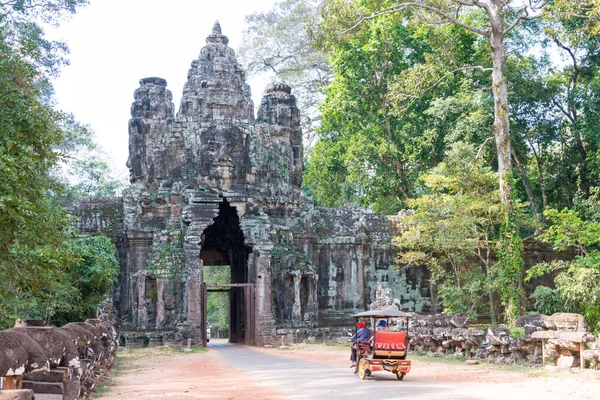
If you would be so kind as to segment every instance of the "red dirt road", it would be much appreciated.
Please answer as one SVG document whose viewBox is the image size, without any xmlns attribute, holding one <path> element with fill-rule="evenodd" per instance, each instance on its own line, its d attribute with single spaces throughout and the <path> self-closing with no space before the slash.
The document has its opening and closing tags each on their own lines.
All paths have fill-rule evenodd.
<svg viewBox="0 0 600 400">
<path fill-rule="evenodd" d="M 120 355 L 118 371 L 108 384 L 107 393 L 95 395 L 95 399 L 109 400 L 208 399 L 255 400 L 270 399 L 275 400 L 287 398 L 267 386 L 261 386 L 248 378 L 240 371 L 219 360 L 217 353 L 213 350 L 202 353 L 176 353 L 166 350 L 157 350 L 143 349 Z"/>
<path fill-rule="evenodd" d="M 579 374 L 558 373 L 540 369 L 520 371 L 492 367 L 488 365 L 470 366 L 460 363 L 444 363 L 413 359 L 413 369 L 401 383 L 392 374 L 379 371 L 363 382 L 348 369 L 348 349 L 341 347 L 314 345 L 299 345 L 287 350 L 244 347 L 213 342 L 208 352 L 187 354 L 164 350 L 141 350 L 122 354 L 119 358 L 121 364 L 118 373 L 101 399 L 277 399 L 297 398 L 314 399 L 378 398 L 378 400 L 402 398 L 415 399 L 514 400 L 540 398 L 544 400 L 573 399 L 582 400 L 599 398 L 600 381 L 591 379 L 599 377 L 593 373 Z"/>
</svg>

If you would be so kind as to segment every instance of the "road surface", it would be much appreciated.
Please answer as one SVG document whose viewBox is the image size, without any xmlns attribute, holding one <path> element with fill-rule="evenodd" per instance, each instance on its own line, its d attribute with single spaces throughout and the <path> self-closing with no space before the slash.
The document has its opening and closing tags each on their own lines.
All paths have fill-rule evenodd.
<svg viewBox="0 0 600 400">
<path fill-rule="evenodd" d="M 200 353 L 184 353 L 170 349 L 144 349 L 120 353 L 119 371 L 109 384 L 107 391 L 96 397 L 105 400 L 210 399 L 244 400 L 323 399 L 356 399 L 467 400 L 563 400 L 567 398 L 580 400 L 595 399 L 600 391 L 600 380 L 590 380 L 588 374 L 551 373 L 540 369 L 529 372 L 494 369 L 484 365 L 474 366 L 413 360 L 413 370 L 401 382 L 390 372 L 376 372 L 363 381 L 349 369 L 349 349 L 332 346 L 314 345 L 300 345 L 288 350 L 253 348 L 214 340 L 209 343 L 209 351 Z"/>
<path fill-rule="evenodd" d="M 348 368 L 336 363 L 305 359 L 267 353 L 248 347 L 224 343 L 214 343 L 209 347 L 216 351 L 219 357 L 230 365 L 242 371 L 253 381 L 272 388 L 291 399 L 325 399 L 329 400 L 374 399 L 382 400 L 403 398 L 425 400 L 453 399 L 458 400 L 477 400 L 490 399 L 483 394 L 479 396 L 464 395 L 460 393 L 462 387 L 449 383 L 428 382 L 421 376 L 408 374 L 403 381 L 399 381 L 394 374 L 387 372 L 376 372 L 363 381 Z"/>
</svg>

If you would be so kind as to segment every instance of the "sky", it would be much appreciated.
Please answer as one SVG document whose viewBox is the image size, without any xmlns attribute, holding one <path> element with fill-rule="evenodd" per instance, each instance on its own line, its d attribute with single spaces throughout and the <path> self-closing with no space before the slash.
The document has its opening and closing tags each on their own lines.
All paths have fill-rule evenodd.
<svg viewBox="0 0 600 400">
<path fill-rule="evenodd" d="M 266 11 L 273 8 L 274 0 L 91 0 L 89 4 L 57 28 L 47 32 L 48 37 L 65 41 L 70 50 L 70 65 L 63 68 L 61 74 L 54 82 L 58 110 L 74 114 L 80 122 L 89 124 L 96 133 L 97 142 L 111 155 L 113 166 L 122 173 L 126 173 L 125 165 L 128 155 L 128 123 L 133 96 L 141 78 L 154 76 L 166 79 L 173 96 L 177 112 L 182 91 L 191 62 L 197 58 L 215 21 L 219 20 L 223 33 L 230 38 L 229 46 L 235 50 L 239 48 L 245 24 L 243 17 L 254 12 Z M 249 79 L 256 108 L 267 82 L 263 76 Z"/>
</svg>

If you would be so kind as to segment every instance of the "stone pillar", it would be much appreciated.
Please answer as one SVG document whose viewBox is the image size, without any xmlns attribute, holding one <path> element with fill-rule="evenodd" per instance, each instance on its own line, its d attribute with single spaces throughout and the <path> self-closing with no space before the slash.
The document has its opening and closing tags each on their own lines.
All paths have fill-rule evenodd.
<svg viewBox="0 0 600 400">
<path fill-rule="evenodd" d="M 268 340 L 275 336 L 275 323 L 272 311 L 271 267 L 271 251 L 273 246 L 271 242 L 259 244 L 254 247 L 254 258 L 257 277 L 256 282 L 256 301 L 255 305 L 256 325 L 256 345 L 260 345 L 269 344 Z"/>
<path fill-rule="evenodd" d="M 301 279 L 301 275 L 298 271 L 292 273 L 294 292 L 294 302 L 292 308 L 292 322 L 302 322 L 301 307 L 300 287 Z"/>
<path fill-rule="evenodd" d="M 201 302 L 202 264 L 200 257 L 200 246 L 195 245 L 193 246 L 186 246 L 185 250 L 186 258 L 187 272 L 186 285 L 187 323 L 189 330 L 188 335 L 194 339 L 200 338 Z"/>
<path fill-rule="evenodd" d="M 136 297 L 137 289 L 137 275 L 135 274 L 129 278 L 128 283 L 128 298 L 129 304 L 131 308 L 131 315 L 127 315 L 127 321 L 136 326 L 138 320 L 137 301 L 137 295 Z"/>
<path fill-rule="evenodd" d="M 318 322 L 318 305 L 317 292 L 318 276 L 316 273 L 308 276 L 308 284 L 309 288 L 308 301 L 304 318 L 305 321 Z"/>
<path fill-rule="evenodd" d="M 165 280 L 160 278 L 156 280 L 157 288 L 156 314 L 156 328 L 158 329 L 164 324 L 165 318 L 164 292 L 164 286 Z"/>
<path fill-rule="evenodd" d="M 147 311 L 145 303 L 145 291 L 146 275 L 141 273 L 137 274 L 137 324 L 140 329 L 146 329 L 147 319 Z"/>
</svg>

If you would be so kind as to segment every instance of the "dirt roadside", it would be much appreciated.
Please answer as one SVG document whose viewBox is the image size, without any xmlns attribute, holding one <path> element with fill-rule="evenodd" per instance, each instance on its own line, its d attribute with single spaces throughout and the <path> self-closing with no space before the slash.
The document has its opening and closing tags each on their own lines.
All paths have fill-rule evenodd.
<svg viewBox="0 0 600 400">
<path fill-rule="evenodd" d="M 105 400 L 145 400 L 168 399 L 201 399 L 260 400 L 264 399 L 277 400 L 286 398 L 275 391 L 252 381 L 241 372 L 230 367 L 218 359 L 214 351 L 187 353 L 182 353 L 178 350 L 168 349 L 141 349 L 128 352 L 119 352 L 117 371 L 94 398 Z"/>
</svg>

